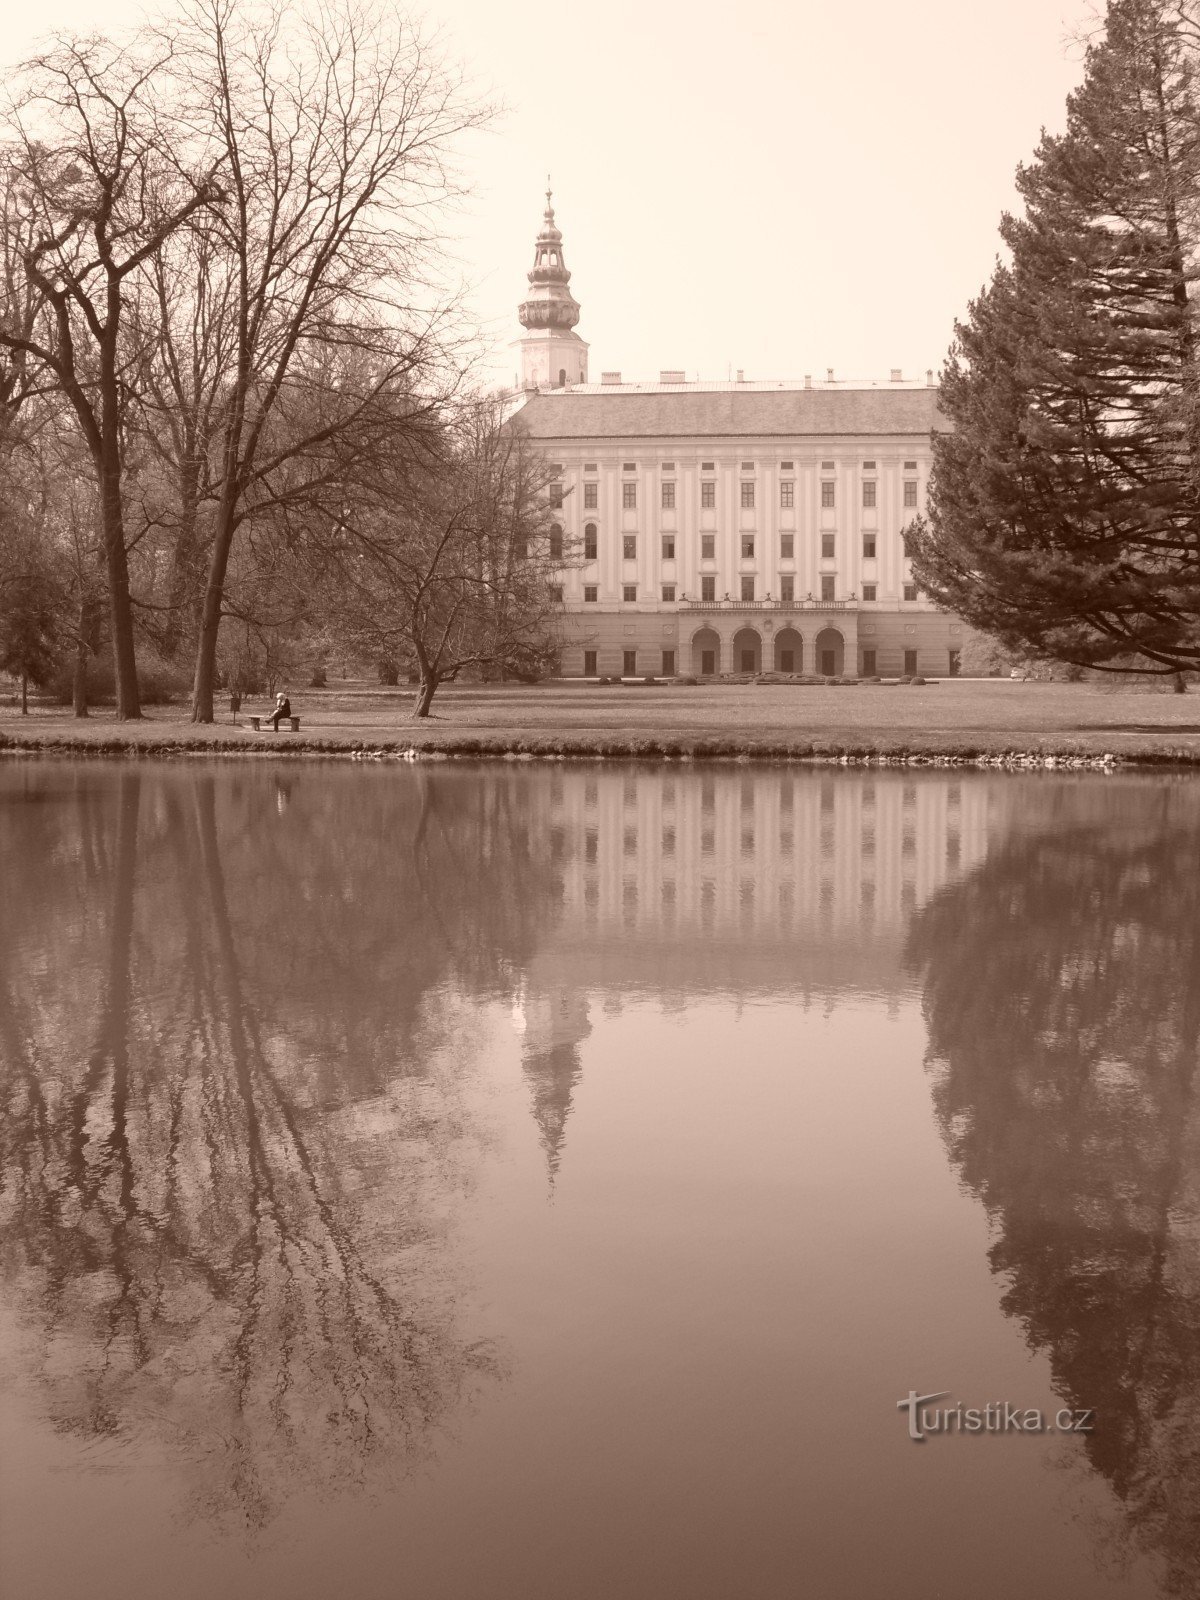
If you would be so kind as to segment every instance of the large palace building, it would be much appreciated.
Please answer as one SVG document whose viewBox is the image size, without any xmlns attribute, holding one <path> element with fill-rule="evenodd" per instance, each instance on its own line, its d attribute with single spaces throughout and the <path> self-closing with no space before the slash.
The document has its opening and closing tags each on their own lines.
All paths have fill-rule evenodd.
<svg viewBox="0 0 1200 1600">
<path fill-rule="evenodd" d="M 589 382 L 587 345 L 575 330 L 579 317 L 549 194 L 521 319 L 514 423 L 546 452 L 554 474 L 552 493 L 565 546 L 583 558 L 563 572 L 565 676 L 772 672 L 868 676 L 954 676 L 960 667 L 965 627 L 917 592 L 905 552 L 904 528 L 923 506 L 937 412 L 932 373 L 916 383 L 893 371 L 888 381 L 855 383 L 805 378 L 800 382 L 687 382 L 682 372 L 662 371 L 657 383 L 625 383 L 618 371 Z"/>
</svg>

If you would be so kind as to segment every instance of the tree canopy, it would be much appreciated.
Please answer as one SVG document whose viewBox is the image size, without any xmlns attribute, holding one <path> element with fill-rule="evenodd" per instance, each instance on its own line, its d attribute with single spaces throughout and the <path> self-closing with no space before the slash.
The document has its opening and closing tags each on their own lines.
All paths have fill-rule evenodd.
<svg viewBox="0 0 1200 1600">
<path fill-rule="evenodd" d="M 1200 161 L 1200 107 L 1196 99 L 1197 34 L 1191 7 L 1154 0 L 1109 0 L 1104 33 L 1088 47 L 1084 83 L 1070 99 L 1065 133 L 1043 136 L 1034 160 L 1017 173 L 1025 214 L 1003 218 L 1000 232 L 1010 252 L 960 324 L 941 379 L 940 407 L 949 427 L 936 433 L 928 513 L 908 530 L 914 577 L 932 597 L 1012 647 L 1086 665 L 1163 673 L 1200 666 L 1200 394 L 1197 389 L 1195 287 Z"/>
</svg>

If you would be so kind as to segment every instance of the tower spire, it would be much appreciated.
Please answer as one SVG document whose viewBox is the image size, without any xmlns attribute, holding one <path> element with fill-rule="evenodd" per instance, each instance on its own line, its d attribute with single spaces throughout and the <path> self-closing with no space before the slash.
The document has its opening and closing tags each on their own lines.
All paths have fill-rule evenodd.
<svg viewBox="0 0 1200 1600">
<path fill-rule="evenodd" d="M 573 331 L 580 316 L 580 306 L 569 290 L 571 274 L 566 267 L 561 234 L 555 218 L 551 180 L 547 173 L 546 205 L 541 229 L 536 237 L 534 263 L 528 274 L 529 289 L 518 310 L 519 319 L 527 334 L 516 343 L 521 353 L 521 370 L 518 381 L 521 388 L 558 387 L 587 382 L 587 344 Z"/>
</svg>

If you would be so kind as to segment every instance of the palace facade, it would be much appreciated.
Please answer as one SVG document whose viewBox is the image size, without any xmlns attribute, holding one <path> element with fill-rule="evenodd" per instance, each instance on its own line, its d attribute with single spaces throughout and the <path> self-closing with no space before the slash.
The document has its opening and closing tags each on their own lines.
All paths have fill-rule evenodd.
<svg viewBox="0 0 1200 1600">
<path fill-rule="evenodd" d="M 905 550 L 905 528 L 924 506 L 937 408 L 932 372 L 916 383 L 893 371 L 887 382 L 852 383 L 806 377 L 801 382 L 687 382 L 682 371 L 662 371 L 655 383 L 628 383 L 612 370 L 589 382 L 587 345 L 575 330 L 579 317 L 549 192 L 521 319 L 513 424 L 543 450 L 551 464 L 557 535 L 580 558 L 563 571 L 565 676 L 630 676 L 772 671 L 857 676 L 957 676 L 967 629 L 918 593 Z"/>
</svg>

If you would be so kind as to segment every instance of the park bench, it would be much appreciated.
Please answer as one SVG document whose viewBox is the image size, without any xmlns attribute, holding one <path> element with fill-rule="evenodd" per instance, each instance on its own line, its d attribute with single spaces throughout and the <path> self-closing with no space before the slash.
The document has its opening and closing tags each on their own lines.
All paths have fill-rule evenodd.
<svg viewBox="0 0 1200 1600">
<path fill-rule="evenodd" d="M 271 719 L 258 715 L 253 715 L 248 718 L 252 730 L 256 732 L 260 731 L 262 722 Z M 300 732 L 300 718 L 296 714 L 280 720 L 290 723 L 290 732 Z"/>
</svg>

